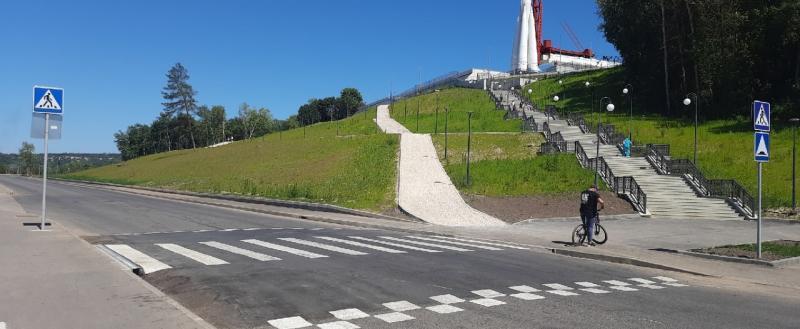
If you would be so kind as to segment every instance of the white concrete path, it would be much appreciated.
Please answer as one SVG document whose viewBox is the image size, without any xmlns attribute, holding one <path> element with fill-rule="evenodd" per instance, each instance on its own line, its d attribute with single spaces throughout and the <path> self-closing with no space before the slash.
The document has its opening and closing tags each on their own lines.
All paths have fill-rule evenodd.
<svg viewBox="0 0 800 329">
<path fill-rule="evenodd" d="M 430 136 L 426 134 L 412 134 L 404 127 L 390 117 L 388 107 L 384 105 L 378 107 L 377 123 L 382 130 L 388 133 L 401 133 L 401 150 L 399 176 L 398 203 L 401 209 L 416 217 L 433 224 L 449 226 L 483 226 L 504 225 L 503 221 L 476 210 L 466 204 L 457 189 L 453 184 L 440 162 Z"/>
</svg>

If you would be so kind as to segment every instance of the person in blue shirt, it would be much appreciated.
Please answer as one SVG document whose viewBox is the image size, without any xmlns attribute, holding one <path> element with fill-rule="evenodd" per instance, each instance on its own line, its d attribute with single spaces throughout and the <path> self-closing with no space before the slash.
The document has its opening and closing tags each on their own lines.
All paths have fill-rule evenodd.
<svg viewBox="0 0 800 329">
<path fill-rule="evenodd" d="M 632 141 L 627 136 L 623 142 L 623 148 L 624 154 L 626 157 L 630 157 L 631 155 L 631 151 Z"/>
</svg>

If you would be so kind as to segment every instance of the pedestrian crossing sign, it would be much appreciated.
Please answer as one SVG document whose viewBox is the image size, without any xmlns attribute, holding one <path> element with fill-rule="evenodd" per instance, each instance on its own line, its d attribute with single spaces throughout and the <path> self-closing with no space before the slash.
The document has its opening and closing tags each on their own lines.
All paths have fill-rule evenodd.
<svg viewBox="0 0 800 329">
<path fill-rule="evenodd" d="M 766 102 L 758 101 L 754 101 L 753 106 L 753 114 L 754 130 L 759 131 L 764 131 L 769 132 L 771 124 L 770 107 L 770 103 Z"/>
<path fill-rule="evenodd" d="M 33 112 L 38 113 L 63 114 L 63 100 L 64 90 L 61 88 L 34 86 L 33 93 Z"/>
<path fill-rule="evenodd" d="M 756 162 L 768 162 L 770 158 L 770 134 L 763 132 L 756 132 L 754 142 L 754 156 Z"/>
</svg>

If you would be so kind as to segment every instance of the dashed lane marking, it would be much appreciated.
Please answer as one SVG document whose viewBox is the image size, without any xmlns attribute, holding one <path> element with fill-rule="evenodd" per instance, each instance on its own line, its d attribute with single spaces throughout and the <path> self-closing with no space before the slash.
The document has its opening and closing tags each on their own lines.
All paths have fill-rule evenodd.
<svg viewBox="0 0 800 329">
<path fill-rule="evenodd" d="M 157 244 L 155 245 L 165 249 L 173 252 L 182 256 L 189 258 L 198 262 L 205 265 L 220 265 L 229 264 L 228 262 L 212 256 L 174 244 Z"/>
<path fill-rule="evenodd" d="M 398 238 L 387 236 L 380 236 L 380 238 L 394 241 L 419 245 L 436 248 L 464 252 L 471 251 L 473 250 L 456 247 L 442 245 L 416 241 Z"/>
<path fill-rule="evenodd" d="M 391 313 L 376 315 L 374 317 L 384 321 L 385 322 L 389 323 L 393 323 L 411 320 L 415 319 L 415 318 L 406 314 L 398 312 L 393 312 Z"/>
<path fill-rule="evenodd" d="M 472 293 L 485 298 L 493 298 L 506 296 L 505 294 L 489 289 L 484 289 L 482 290 L 478 290 L 472 291 Z"/>
<path fill-rule="evenodd" d="M 317 325 L 318 328 L 325 329 L 357 329 L 361 327 L 346 321 L 337 321 L 335 322 L 331 322 Z"/>
<path fill-rule="evenodd" d="M 397 312 L 401 312 L 419 309 L 420 307 L 407 301 L 395 301 L 397 302 L 393 302 L 385 303 L 382 305 L 389 309 Z"/>
<path fill-rule="evenodd" d="M 475 244 L 465 243 L 459 242 L 449 241 L 438 239 L 430 238 L 415 236 L 406 236 L 410 238 L 422 240 L 441 243 L 445 243 L 453 245 L 463 246 L 481 249 L 487 250 L 498 251 L 504 250 L 503 249 L 487 246 L 483 246 Z"/>
<path fill-rule="evenodd" d="M 214 241 L 207 242 L 198 242 L 201 244 L 211 247 L 237 254 L 261 261 L 265 261 L 282 260 L 279 258 L 275 257 L 264 254 L 241 248 L 237 247 Z"/>
<path fill-rule="evenodd" d="M 539 292 L 541 290 L 525 285 L 521 285 L 519 286 L 515 286 L 509 287 L 510 289 L 525 293 Z"/>
<path fill-rule="evenodd" d="M 542 285 L 555 290 L 573 290 L 573 288 L 571 287 L 560 284 L 554 283 L 550 283 L 552 284 L 544 284 Z"/>
<path fill-rule="evenodd" d="M 588 288 L 595 288 L 600 287 L 602 286 L 589 282 L 578 282 L 574 283 L 576 284 L 583 287 Z"/>
<path fill-rule="evenodd" d="M 256 245 L 267 248 L 281 251 L 285 252 L 299 256 L 309 258 L 324 258 L 328 256 L 289 247 L 288 247 L 254 239 L 249 239 L 241 241 Z"/>
<path fill-rule="evenodd" d="M 515 294 L 511 294 L 510 296 L 516 298 L 524 300 L 531 300 L 544 299 L 545 297 L 540 295 L 529 293 L 519 293 Z"/>
<path fill-rule="evenodd" d="M 442 304 L 452 304 L 461 303 L 465 301 L 466 300 L 462 299 L 450 294 L 446 294 L 448 295 L 443 295 L 433 296 L 429 298 L 431 299 Z"/>
<path fill-rule="evenodd" d="M 561 296 L 572 296 L 579 295 L 578 293 L 570 292 L 572 291 L 562 290 L 549 290 L 546 292 L 553 294 Z"/>
<path fill-rule="evenodd" d="M 588 292 L 596 294 L 603 294 L 610 293 L 610 291 L 600 289 L 596 288 L 582 288 L 584 289 L 579 289 L 579 290 Z"/>
<path fill-rule="evenodd" d="M 617 280 L 605 280 L 607 281 L 602 281 L 609 284 L 613 286 L 628 286 L 632 284 L 625 282 Z"/>
<path fill-rule="evenodd" d="M 472 300 L 469 302 L 476 304 L 487 307 L 490 307 L 507 304 L 504 302 L 496 299 L 488 298 L 481 298 L 483 299 L 478 299 Z"/>
<path fill-rule="evenodd" d="M 346 244 L 359 247 L 376 250 L 385 252 L 390 253 L 407 253 L 404 251 L 378 246 L 366 244 L 364 243 L 336 238 L 320 236 L 318 236 L 315 238 Z"/>
<path fill-rule="evenodd" d="M 292 329 L 305 328 L 314 325 L 303 318 L 299 316 L 293 316 L 295 317 L 290 317 L 272 320 L 268 321 L 269 324 L 278 329 Z"/>
<path fill-rule="evenodd" d="M 463 311 L 463 309 L 447 304 L 441 304 L 443 305 L 438 305 L 434 306 L 426 307 L 427 310 L 437 313 L 442 314 L 446 314 L 458 312 Z"/>
<path fill-rule="evenodd" d="M 340 320 L 351 320 L 365 318 L 369 317 L 370 315 L 356 308 L 351 308 L 349 309 L 345 309 L 334 311 L 329 312 L 336 318 Z"/>
<path fill-rule="evenodd" d="M 650 280 L 639 278 L 630 278 L 627 280 L 631 281 L 636 282 L 647 285 L 655 284 L 656 282 Z"/>
<path fill-rule="evenodd" d="M 350 238 L 365 241 L 386 245 L 396 247 L 412 250 L 427 252 L 432 253 L 438 253 L 442 251 L 436 250 L 428 249 L 412 246 L 401 244 L 384 241 L 377 240 L 368 238 L 354 236 L 350 236 Z"/>
<path fill-rule="evenodd" d="M 127 245 L 105 245 L 110 249 L 126 258 L 141 267 L 145 274 L 153 273 L 157 271 L 171 268 L 172 267 L 159 261 Z"/>
<path fill-rule="evenodd" d="M 293 238 L 279 238 L 279 240 L 286 241 L 307 246 L 309 246 L 326 250 L 340 253 L 350 255 L 360 256 L 361 255 L 367 255 L 367 253 L 362 252 L 358 251 L 320 243 Z"/>
</svg>

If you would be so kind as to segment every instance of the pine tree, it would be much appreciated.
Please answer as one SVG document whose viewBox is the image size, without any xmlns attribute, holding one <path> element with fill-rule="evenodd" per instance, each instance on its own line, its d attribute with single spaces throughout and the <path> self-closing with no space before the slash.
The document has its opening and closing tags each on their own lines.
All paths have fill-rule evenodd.
<svg viewBox="0 0 800 329">
<path fill-rule="evenodd" d="M 188 71 L 181 63 L 177 63 L 167 72 L 167 83 L 162 92 L 162 96 L 165 101 L 162 105 L 164 106 L 164 113 L 171 117 L 183 114 L 187 121 L 193 149 L 196 147 L 192 126 L 193 116 L 197 110 L 197 104 L 194 97 L 196 93 L 193 88 L 188 82 L 189 76 Z"/>
</svg>

